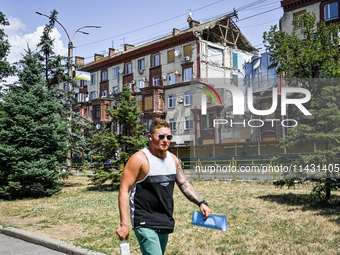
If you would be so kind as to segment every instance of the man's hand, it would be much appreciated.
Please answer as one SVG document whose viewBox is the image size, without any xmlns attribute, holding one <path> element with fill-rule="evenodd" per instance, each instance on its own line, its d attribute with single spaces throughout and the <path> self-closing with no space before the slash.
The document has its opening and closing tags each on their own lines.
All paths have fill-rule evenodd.
<svg viewBox="0 0 340 255">
<path fill-rule="evenodd" d="M 200 210 L 204 217 L 204 220 L 207 219 L 210 214 L 211 214 L 212 210 L 205 204 L 201 204 L 200 206 Z"/>
<path fill-rule="evenodd" d="M 125 239 L 129 239 L 129 227 L 125 225 L 121 225 L 117 230 L 116 232 L 118 235 L 121 241 L 123 241 Z"/>
</svg>

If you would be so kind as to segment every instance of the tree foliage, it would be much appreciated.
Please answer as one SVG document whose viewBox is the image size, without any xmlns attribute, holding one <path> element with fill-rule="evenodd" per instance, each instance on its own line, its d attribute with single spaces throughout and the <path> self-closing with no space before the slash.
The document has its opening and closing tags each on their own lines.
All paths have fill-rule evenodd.
<svg viewBox="0 0 340 255">
<path fill-rule="evenodd" d="M 66 136 L 67 128 L 64 122 L 60 122 L 60 116 L 56 114 L 61 104 L 54 97 L 55 91 L 50 91 L 46 89 L 43 77 L 43 67 L 39 60 L 39 55 L 28 49 L 26 54 L 20 62 L 20 67 L 18 73 L 19 81 L 15 85 L 10 85 L 7 92 L 4 96 L 3 110 L 6 114 L 6 118 L 0 118 L 0 197 L 11 199 L 25 197 L 38 197 L 51 195 L 59 190 L 58 183 L 59 174 L 56 170 L 65 159 L 67 154 L 66 143 Z"/>
<path fill-rule="evenodd" d="M 120 126 L 120 132 L 115 135 L 108 129 L 105 130 L 99 133 L 94 136 L 94 144 L 97 149 L 97 154 L 96 161 L 103 162 L 110 159 L 117 165 L 124 166 L 124 165 L 134 153 L 147 146 L 148 142 L 147 138 L 144 136 L 145 128 L 145 124 L 139 125 L 138 119 L 141 113 L 138 109 L 135 98 L 131 96 L 129 85 L 124 85 L 121 93 L 120 94 L 120 99 L 117 107 L 106 109 L 107 114 L 112 117 L 112 122 L 115 124 Z M 92 177 L 92 184 L 101 184 L 110 179 L 114 181 L 118 180 L 117 174 L 112 172 L 112 169 L 103 166 L 96 171 L 97 175 Z"/>
<path fill-rule="evenodd" d="M 300 29 L 294 29 L 291 34 L 284 33 L 277 28 L 277 25 L 271 27 L 271 29 L 263 35 L 265 46 L 270 53 L 271 64 L 268 68 L 275 68 L 278 74 L 282 75 L 286 78 L 315 78 L 319 77 L 336 78 L 340 78 L 340 66 L 338 65 L 339 55 L 339 50 L 337 46 L 339 43 L 338 37 L 333 35 L 337 35 L 340 26 L 335 24 L 326 25 L 322 20 L 318 28 L 316 28 L 316 21 L 315 14 L 307 13 L 302 16 L 304 27 Z M 292 24 L 297 28 L 298 19 Z"/>
<path fill-rule="evenodd" d="M 334 176 L 330 171 L 329 167 L 339 164 L 340 154 L 340 82 L 338 78 L 340 77 L 339 52 L 339 41 L 337 37 L 332 37 L 339 29 L 339 25 L 332 24 L 327 26 L 322 21 L 317 29 L 315 25 L 315 15 L 307 13 L 303 17 L 304 28 L 302 28 L 299 36 L 295 30 L 290 34 L 285 34 L 281 31 L 277 31 L 277 26 L 272 27 L 269 32 L 264 33 L 264 41 L 266 44 L 266 48 L 270 51 L 272 64 L 270 68 L 276 68 L 278 74 L 282 74 L 287 78 L 295 78 L 293 79 L 286 79 L 286 83 L 290 86 L 296 86 L 308 89 L 311 93 L 311 100 L 304 105 L 312 115 L 305 116 L 300 112 L 294 109 L 289 112 L 289 119 L 295 118 L 300 123 L 295 127 L 289 129 L 288 134 L 280 143 L 283 148 L 287 148 L 298 145 L 317 143 L 319 149 L 312 154 L 307 156 L 302 156 L 294 162 L 288 162 L 298 165 L 313 167 L 316 169 L 328 169 L 325 171 L 325 178 L 314 179 L 305 173 L 291 174 L 290 177 L 296 180 L 313 180 L 316 184 L 311 194 L 314 197 L 322 197 L 327 200 L 331 198 L 331 190 L 337 190 L 340 186 L 339 179 L 333 178 Z M 288 160 L 283 158 L 281 160 L 286 161 Z M 298 96 L 293 94 L 291 97 Z"/>
<path fill-rule="evenodd" d="M 4 26 L 9 26 L 9 23 L 4 14 L 0 11 L 0 83 L 5 81 L 5 79 L 9 76 L 14 73 L 14 69 L 7 60 L 7 57 L 9 53 L 10 49 L 10 45 L 8 41 L 7 36 L 4 31 Z"/>
</svg>

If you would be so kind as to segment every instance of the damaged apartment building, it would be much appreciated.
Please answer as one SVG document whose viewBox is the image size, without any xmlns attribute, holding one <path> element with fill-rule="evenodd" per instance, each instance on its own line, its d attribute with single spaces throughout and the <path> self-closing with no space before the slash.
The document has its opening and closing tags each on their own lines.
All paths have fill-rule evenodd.
<svg viewBox="0 0 340 255">
<path fill-rule="evenodd" d="M 142 112 L 139 122 L 146 123 L 147 130 L 154 119 L 164 119 L 168 121 L 173 135 L 172 144 L 203 144 L 245 141 L 249 138 L 249 131 L 242 126 L 231 128 L 227 125 L 213 126 L 213 119 L 230 117 L 232 110 L 232 94 L 216 83 L 230 83 L 241 88 L 243 84 L 238 85 L 238 78 L 244 78 L 243 64 L 254 56 L 258 55 L 258 51 L 249 42 L 232 19 L 232 15 L 227 15 L 201 24 L 188 17 L 189 28 L 181 31 L 174 28 L 172 34 L 135 47 L 128 44 L 124 44 L 124 51 L 118 52 L 110 47 L 108 56 L 95 54 L 94 61 L 84 65 L 84 58 L 76 57 L 76 63 L 82 65 L 80 71 L 91 72 L 91 81 L 80 80 L 80 87 L 77 91 L 78 104 L 75 110 L 85 117 L 102 126 L 110 126 L 113 132 L 120 132 L 119 123 L 111 123 L 105 112 L 105 108 L 111 107 L 119 102 L 119 94 L 125 84 L 129 85 L 133 95 L 136 99 L 139 108 Z M 203 113 L 202 104 L 205 100 L 205 108 Z M 232 116 L 237 120 L 243 116 Z M 212 94 L 211 88 L 217 92 Z"/>
</svg>

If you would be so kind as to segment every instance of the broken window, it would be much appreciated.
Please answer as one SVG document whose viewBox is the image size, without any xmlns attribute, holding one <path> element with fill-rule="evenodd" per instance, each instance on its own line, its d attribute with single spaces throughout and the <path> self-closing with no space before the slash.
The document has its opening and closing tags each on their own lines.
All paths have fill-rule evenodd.
<svg viewBox="0 0 340 255">
<path fill-rule="evenodd" d="M 214 65 L 221 66 L 223 65 L 223 50 L 221 49 L 216 48 L 209 46 L 208 47 L 208 61 L 209 63 Z"/>
</svg>

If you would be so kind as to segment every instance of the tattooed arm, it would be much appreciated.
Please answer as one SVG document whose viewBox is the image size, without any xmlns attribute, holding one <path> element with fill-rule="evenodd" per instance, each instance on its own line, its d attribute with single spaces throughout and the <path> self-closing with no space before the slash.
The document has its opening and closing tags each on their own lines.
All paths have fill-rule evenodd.
<svg viewBox="0 0 340 255">
<path fill-rule="evenodd" d="M 180 163 L 178 159 L 176 158 L 175 162 L 177 162 L 176 177 L 176 182 L 179 188 L 186 198 L 197 205 L 202 201 L 202 199 L 198 194 L 196 191 L 189 182 L 184 174 Z M 211 213 L 211 209 L 205 204 L 200 204 L 200 209 L 202 213 L 205 217 L 203 218 L 206 219 Z"/>
</svg>

